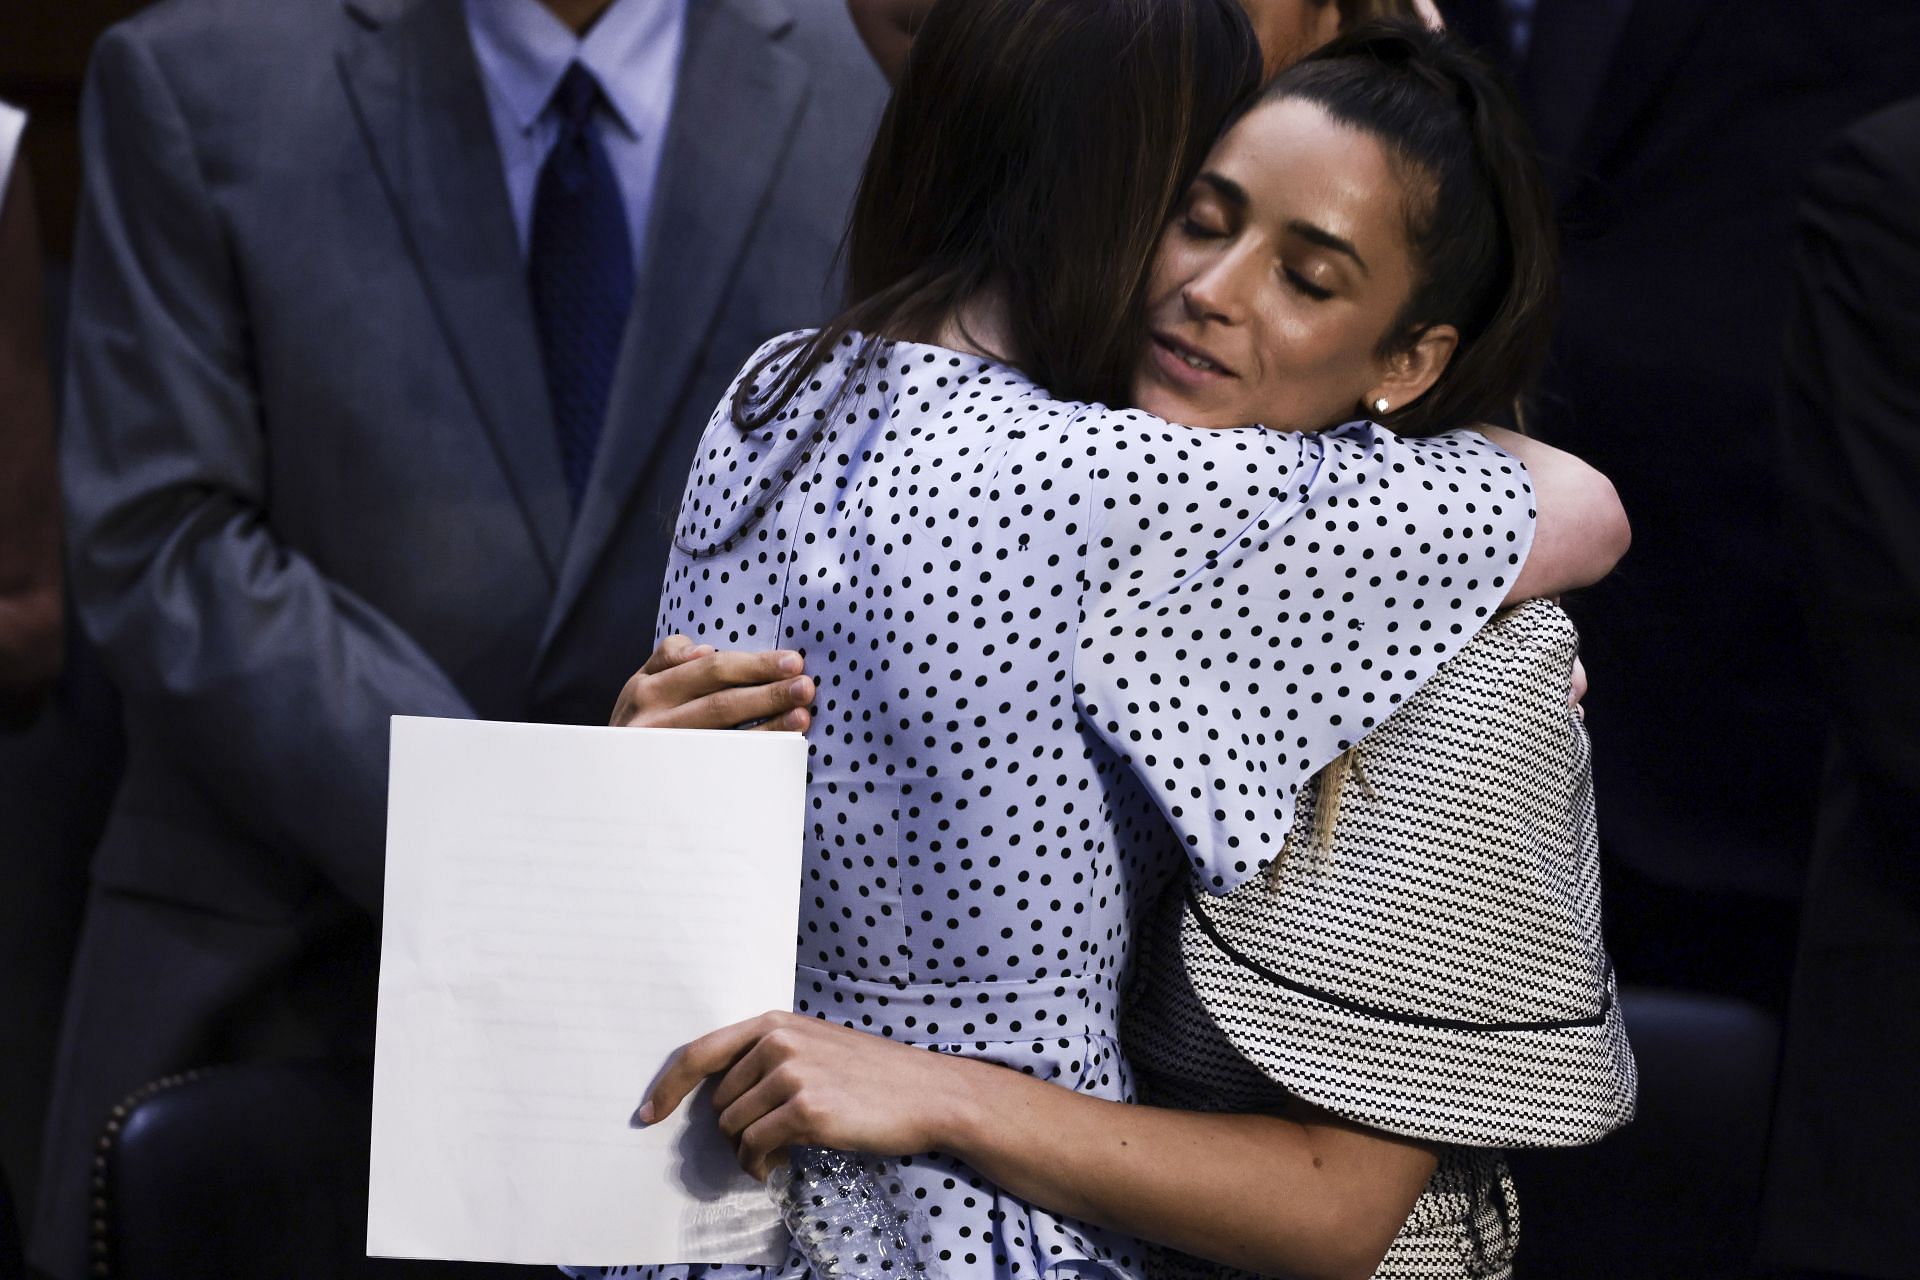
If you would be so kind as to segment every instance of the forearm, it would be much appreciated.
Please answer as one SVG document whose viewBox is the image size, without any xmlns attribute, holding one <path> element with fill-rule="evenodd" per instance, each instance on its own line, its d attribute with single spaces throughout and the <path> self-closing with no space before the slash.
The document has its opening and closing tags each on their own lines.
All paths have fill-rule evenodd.
<svg viewBox="0 0 1920 1280">
<path fill-rule="evenodd" d="M 990 1063 L 897 1042 L 821 1019 L 779 1010 L 718 1029 L 681 1047 L 656 1077 L 636 1115 L 642 1124 L 655 1124 L 678 1109 L 709 1076 L 717 1079 L 708 1099 L 743 1168 L 761 1178 L 795 1145 L 896 1155 L 937 1151 L 959 1158 L 1011 1193 L 1039 1207 L 1222 1262 L 1276 1275 L 1337 1280 L 1372 1275 L 1433 1173 L 1438 1155 L 1430 1146 L 1364 1128 L 1293 1100 L 1282 1115 L 1216 1115 L 1158 1109 L 1095 1099 Z"/>
<path fill-rule="evenodd" d="M 1298 1278 L 1371 1276 L 1430 1175 L 1435 1157 L 1424 1147 L 1315 1115 L 1304 1119 L 1254 1114 L 1209 1114 L 1124 1104 L 1097 1099 L 990 1064 L 955 1058 L 955 1087 L 947 1100 L 941 1147 L 1013 1194 L 1050 1210 L 1173 1247 L 1220 1264 Z"/>
<path fill-rule="evenodd" d="M 81 448 L 93 436 L 86 413 L 76 414 L 65 467 L 75 515 L 73 558 L 75 608 L 148 739 L 167 745 L 184 772 L 197 775 L 235 823 L 261 844 L 297 855 L 376 915 L 382 889 L 389 724 L 393 714 L 469 717 L 471 706 L 433 660 L 389 619 L 321 574 L 313 563 L 272 537 L 258 513 L 227 495 L 201 494 L 197 502 L 168 488 L 139 493 L 114 492 L 99 482 L 97 455 Z"/>
<path fill-rule="evenodd" d="M 1535 533 L 1530 553 L 1504 603 L 1554 596 L 1595 583 L 1611 572 L 1631 544 L 1631 529 L 1617 493 L 1607 477 L 1574 455 L 1505 429 L 1484 426 L 1475 429 L 1525 464 L 1534 489 Z"/>
</svg>

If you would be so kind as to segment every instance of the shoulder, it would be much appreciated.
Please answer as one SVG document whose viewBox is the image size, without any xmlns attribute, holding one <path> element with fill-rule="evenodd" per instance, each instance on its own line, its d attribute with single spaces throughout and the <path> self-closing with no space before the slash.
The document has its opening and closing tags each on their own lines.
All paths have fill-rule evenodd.
<svg viewBox="0 0 1920 1280">
<path fill-rule="evenodd" d="M 322 85 L 336 77 L 336 57 L 356 28 L 353 7 L 340 0 L 275 0 L 271 5 L 239 0 L 164 0 L 109 28 L 93 48 L 87 77 L 110 111 L 124 94 L 166 94 L 189 123 L 227 121 L 238 127 L 274 114 L 274 104 L 299 104 L 308 111 Z"/>
<path fill-rule="evenodd" d="M 320 52 L 329 63 L 339 40 L 356 20 L 364 26 L 377 25 L 406 6 L 397 0 L 276 0 L 268 6 L 250 0 L 162 0 L 108 29 L 98 47 L 136 47 L 163 61 L 197 59 L 229 72 L 241 69 L 234 60 L 246 56 L 283 56 L 297 51 Z"/>
<path fill-rule="evenodd" d="M 1137 409 L 1113 408 L 1099 403 L 1053 402 L 1069 410 L 1071 429 L 1092 454 L 1129 468 L 1118 477 L 1130 483 L 1181 484 L 1196 478 L 1195 467 L 1201 476 L 1220 471 L 1246 470 L 1270 475 L 1277 459 L 1292 467 L 1313 437 L 1249 427 L 1223 429 L 1197 428 L 1173 423 Z M 1138 466 L 1176 464 L 1174 471 L 1139 472 Z"/>
<path fill-rule="evenodd" d="M 1538 755 L 1486 750 L 1494 741 L 1559 741 L 1574 749 L 1582 731 L 1570 704 L 1571 671 L 1580 644 L 1576 628 L 1558 604 L 1533 599 L 1501 613 L 1480 630 L 1361 745 L 1362 758 L 1403 758 L 1423 773 L 1434 766 L 1429 757 L 1443 740 L 1458 739 L 1464 749 L 1446 767 L 1458 781 L 1468 776 L 1490 778 L 1493 791 L 1522 782 L 1515 772 L 1541 763 Z"/>
<path fill-rule="evenodd" d="M 784 0 L 776 7 L 787 10 L 792 25 L 783 38 L 790 49 L 806 60 L 811 69 L 826 78 L 825 91 L 860 100 L 883 102 L 888 91 L 883 76 L 860 40 L 844 3 L 820 3 L 816 0 Z"/>
<path fill-rule="evenodd" d="M 743 398 L 752 401 L 775 390 L 783 381 L 794 374 L 796 364 L 808 359 L 808 352 L 819 330 L 810 328 L 790 331 L 766 340 L 757 347 L 737 372 L 709 421 L 707 433 L 711 437 L 724 423 L 730 427 L 735 404 Z M 828 353 L 813 362 L 814 367 L 822 369 L 833 361 L 834 353 Z"/>
<path fill-rule="evenodd" d="M 1479 475 L 1512 475 L 1524 478 L 1524 468 L 1515 457 L 1482 434 L 1464 427 L 1428 436 L 1402 436 L 1374 422 L 1362 420 L 1341 425 L 1314 436 L 1332 459 L 1355 458 L 1379 462 L 1403 470 L 1417 467 Z"/>
<path fill-rule="evenodd" d="M 846 148 L 863 155 L 888 92 L 884 78 L 858 38 L 845 4 L 835 0 L 689 0 L 689 22 L 721 23 L 721 27 L 745 38 L 730 41 L 725 56 L 744 69 L 755 59 L 769 57 L 798 64 L 806 73 L 808 86 L 803 131 L 837 135 Z"/>
</svg>

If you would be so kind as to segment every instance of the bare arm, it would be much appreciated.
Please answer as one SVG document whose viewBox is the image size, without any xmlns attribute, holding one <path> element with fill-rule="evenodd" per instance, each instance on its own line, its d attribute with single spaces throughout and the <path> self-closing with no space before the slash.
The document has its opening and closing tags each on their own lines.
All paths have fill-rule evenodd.
<svg viewBox="0 0 1920 1280">
<path fill-rule="evenodd" d="M 51 399 L 42 330 L 39 250 L 30 177 L 22 159 L 7 189 L 0 191 L 0 724 L 28 719 L 58 674 L 62 663 L 62 617 L 58 495 Z"/>
<path fill-rule="evenodd" d="M 973 1068 L 960 1095 L 953 1136 L 939 1144 L 1012 1193 L 1062 1214 L 1105 1225 L 1220 1263 L 1265 1274 L 1302 1278 L 1371 1277 L 1433 1172 L 1437 1158 L 1430 1146 L 1363 1128 L 1300 1102 L 1285 1116 L 1196 1113 L 1100 1100 L 983 1063 L 955 1059 Z"/>
<path fill-rule="evenodd" d="M 935 0 L 848 0 L 848 7 L 856 29 L 890 83 L 897 84 L 905 68 L 915 34 Z"/>
<path fill-rule="evenodd" d="M 1595 583 L 1607 575 L 1626 552 L 1631 540 L 1630 526 L 1614 486 L 1606 476 L 1573 455 L 1503 428 L 1483 427 L 1475 429 L 1526 465 L 1535 491 L 1536 527 L 1531 551 L 1504 603 L 1551 597 Z"/>
<path fill-rule="evenodd" d="M 1371 1276 L 1434 1170 L 1437 1155 L 1426 1145 L 1370 1131 L 1303 1105 L 1287 1116 L 1188 1113 L 1096 1099 L 997 1065 L 914 1047 L 784 1011 L 723 1028 L 684 1047 L 656 1083 L 639 1115 L 649 1124 L 669 1114 L 707 1075 L 723 1076 L 711 1098 L 746 1170 L 763 1177 L 791 1145 L 817 1145 L 893 1156 L 935 1150 L 954 1155 L 1009 1192 L 1033 1204 L 1230 1265 L 1305 1280 Z"/>
</svg>

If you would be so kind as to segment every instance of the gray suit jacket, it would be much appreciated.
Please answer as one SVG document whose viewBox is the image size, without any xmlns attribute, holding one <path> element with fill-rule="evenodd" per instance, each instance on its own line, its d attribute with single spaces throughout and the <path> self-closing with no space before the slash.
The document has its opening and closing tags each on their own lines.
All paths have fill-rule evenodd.
<svg viewBox="0 0 1920 1280">
<path fill-rule="evenodd" d="M 694 0 L 655 211 L 606 429 L 580 513 L 569 513 L 520 256 L 480 83 L 457 0 L 171 0 L 108 33 L 94 54 L 85 112 L 86 196 L 75 266 L 65 484 L 78 611 L 127 698 L 129 768 L 102 846 L 65 1029 L 35 1240 L 36 1259 L 61 1277 L 80 1270 L 89 1147 L 113 1102 L 150 1077 L 215 1059 L 351 1049 L 366 1044 L 383 852 L 388 721 L 396 713 L 602 723 L 623 680 L 647 656 L 672 515 L 704 420 L 742 361 L 770 334 L 821 321 L 838 303 L 832 260 L 884 88 L 838 6 L 807 0 Z"/>
</svg>

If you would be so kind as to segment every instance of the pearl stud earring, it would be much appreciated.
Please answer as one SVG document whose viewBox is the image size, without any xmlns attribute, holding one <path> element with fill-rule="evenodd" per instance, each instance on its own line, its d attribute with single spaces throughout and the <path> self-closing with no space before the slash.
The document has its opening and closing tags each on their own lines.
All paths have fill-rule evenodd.
<svg viewBox="0 0 1920 1280">
<path fill-rule="evenodd" d="M 1373 406 L 1377 412 L 1384 414 L 1389 410 L 1389 402 L 1384 396 L 1375 400 Z"/>
</svg>

